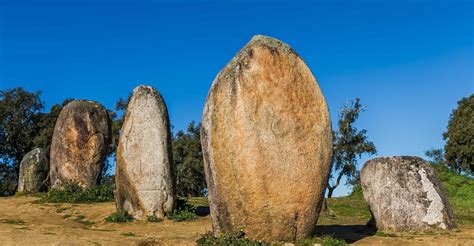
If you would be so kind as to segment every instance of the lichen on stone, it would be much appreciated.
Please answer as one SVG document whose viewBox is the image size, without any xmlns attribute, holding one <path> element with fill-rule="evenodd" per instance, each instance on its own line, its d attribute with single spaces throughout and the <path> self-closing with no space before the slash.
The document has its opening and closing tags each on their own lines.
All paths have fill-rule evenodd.
<svg viewBox="0 0 474 246">
<path fill-rule="evenodd" d="M 440 228 L 445 229 L 446 227 L 443 221 L 443 215 L 442 210 L 443 212 L 444 206 L 442 200 L 432 183 L 428 178 L 424 169 L 421 169 L 417 172 L 420 174 L 422 186 L 424 191 L 426 192 L 427 198 L 430 202 L 430 204 L 428 208 L 425 216 L 423 219 L 423 221 L 430 225 L 434 225 L 440 223 Z"/>
</svg>

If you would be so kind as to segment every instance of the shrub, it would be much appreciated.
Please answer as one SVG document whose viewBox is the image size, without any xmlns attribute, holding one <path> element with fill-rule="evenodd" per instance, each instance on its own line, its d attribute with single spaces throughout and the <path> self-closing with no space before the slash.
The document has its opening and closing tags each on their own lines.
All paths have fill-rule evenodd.
<svg viewBox="0 0 474 246">
<path fill-rule="evenodd" d="M 167 218 L 176 222 L 189 221 L 194 219 L 198 216 L 197 215 L 194 208 L 184 208 L 182 209 L 177 209 L 172 212 L 167 214 Z"/>
<path fill-rule="evenodd" d="M 167 214 L 166 216 L 167 218 L 176 222 L 189 221 L 194 219 L 197 218 L 196 209 L 193 205 L 189 204 L 186 199 L 182 198 L 178 198 L 177 203 L 177 208 L 172 212 Z"/>
<path fill-rule="evenodd" d="M 227 234 L 222 234 L 218 236 L 214 236 L 210 233 L 204 234 L 201 238 L 196 241 L 197 245 L 240 245 L 244 246 L 247 245 L 256 246 L 271 245 L 270 243 L 259 241 L 252 240 L 246 237 L 244 232 L 242 231 L 238 231 L 238 232 Z"/>
<path fill-rule="evenodd" d="M 130 215 L 125 211 L 117 211 L 119 212 L 115 212 L 109 216 L 105 218 L 106 223 L 107 222 L 120 223 L 130 222 L 133 221 L 133 217 Z"/>
<path fill-rule="evenodd" d="M 147 218 L 147 221 L 152 223 L 156 223 L 161 222 L 164 220 L 158 217 L 154 214 L 153 215 L 149 215 Z"/>
<path fill-rule="evenodd" d="M 84 189 L 76 182 L 68 182 L 63 185 L 62 189 L 52 189 L 47 192 L 41 196 L 40 202 L 55 203 L 83 203 L 106 202 L 115 200 L 113 194 L 114 188 L 111 184 L 105 184 L 89 188 Z"/>
</svg>

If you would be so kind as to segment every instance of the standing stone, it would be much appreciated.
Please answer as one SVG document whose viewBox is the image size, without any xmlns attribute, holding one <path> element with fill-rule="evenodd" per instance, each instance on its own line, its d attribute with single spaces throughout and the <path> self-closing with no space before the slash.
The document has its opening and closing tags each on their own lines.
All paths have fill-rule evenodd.
<svg viewBox="0 0 474 246">
<path fill-rule="evenodd" d="M 164 100 L 157 90 L 149 86 L 138 86 L 134 91 L 127 108 L 117 150 L 116 161 L 116 202 L 118 211 L 126 211 L 137 219 L 144 219 L 148 216 L 154 214 L 160 218 L 164 218 L 165 213 L 173 211 L 175 203 L 174 181 L 172 168 L 171 139 L 170 126 L 167 108 Z"/>
<path fill-rule="evenodd" d="M 18 183 L 18 192 L 34 193 L 46 190 L 48 181 L 49 164 L 46 151 L 41 148 L 36 148 L 25 155 L 22 160 L 20 164 L 20 169 Z"/>
<path fill-rule="evenodd" d="M 98 103 L 93 101 L 79 100 L 74 100 L 66 105 L 60 113 L 56 123 L 53 135 L 50 154 L 51 162 L 50 175 L 51 183 L 53 188 L 60 188 L 66 182 L 77 182 L 84 188 L 95 186 L 100 180 L 100 175 L 103 167 L 111 137 L 111 128 L 109 116 L 106 109 Z"/>
<path fill-rule="evenodd" d="M 223 69 L 214 81 L 207 98 L 202 120 L 201 138 L 214 234 L 223 232 L 230 233 L 243 229 L 249 238 L 265 240 L 294 240 L 309 236 L 315 227 L 321 206 L 331 164 L 332 146 L 332 137 L 330 117 L 324 97 L 313 75 L 304 62 L 290 46 L 276 39 L 258 35 L 253 38 Z"/>
<path fill-rule="evenodd" d="M 379 230 L 390 232 L 418 232 L 444 230 L 451 230 L 457 227 L 451 207 L 441 182 L 437 176 L 435 171 L 431 165 L 419 157 L 400 156 L 396 157 L 375 158 L 365 163 L 360 175 L 364 198 L 368 204 L 374 218 L 376 225 Z"/>
</svg>

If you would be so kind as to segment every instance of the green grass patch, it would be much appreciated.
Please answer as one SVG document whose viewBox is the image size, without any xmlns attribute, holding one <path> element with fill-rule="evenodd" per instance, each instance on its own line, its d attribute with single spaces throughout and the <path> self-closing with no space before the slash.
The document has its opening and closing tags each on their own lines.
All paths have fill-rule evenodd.
<svg viewBox="0 0 474 246">
<path fill-rule="evenodd" d="M 460 174 L 450 169 L 443 165 L 437 164 L 433 164 L 433 166 L 437 172 L 438 176 L 442 182 L 448 196 L 449 200 L 454 212 L 456 220 L 460 224 L 469 224 L 474 225 L 474 179 Z"/>
<path fill-rule="evenodd" d="M 188 200 L 184 198 L 179 198 L 177 201 L 177 208 L 172 212 L 166 214 L 167 218 L 176 222 L 190 221 L 195 219 L 198 217 L 196 213 L 196 207 L 188 202 Z"/>
<path fill-rule="evenodd" d="M 333 224 L 337 222 L 339 224 L 365 224 L 371 217 L 369 209 L 361 193 L 357 193 L 352 195 L 344 197 L 339 197 L 326 199 L 328 207 L 328 212 L 321 212 L 318 220 L 318 224 Z"/>
<path fill-rule="evenodd" d="M 85 216 L 84 215 L 80 215 L 73 219 L 74 222 L 80 223 L 84 225 L 88 225 L 87 226 L 95 224 L 95 222 L 91 221 L 85 220 Z"/>
<path fill-rule="evenodd" d="M 127 232 L 120 234 L 123 236 L 129 237 L 132 237 L 137 236 L 132 232 Z"/>
<path fill-rule="evenodd" d="M 153 223 L 158 223 L 163 221 L 164 220 L 158 217 L 154 214 L 153 215 L 149 215 L 147 218 L 147 221 Z"/>
<path fill-rule="evenodd" d="M 125 211 L 117 211 L 105 218 L 106 223 L 107 222 L 118 223 L 122 223 L 129 222 L 133 221 L 133 217 L 130 215 Z"/>
<path fill-rule="evenodd" d="M 189 221 L 193 220 L 197 218 L 197 215 L 194 209 L 192 208 L 184 208 L 182 209 L 177 209 L 170 213 L 169 213 L 166 215 L 168 219 L 175 221 L 173 222 L 178 222 Z"/>
<path fill-rule="evenodd" d="M 67 214 L 63 215 L 63 218 L 66 219 L 72 216 L 71 214 Z"/>
<path fill-rule="evenodd" d="M 245 245 L 254 246 L 267 246 L 271 245 L 270 243 L 261 241 L 253 240 L 246 237 L 244 232 L 242 231 L 238 231 L 238 232 L 227 234 L 222 234 L 218 236 L 213 236 L 212 233 L 209 233 L 202 235 L 202 237 L 196 241 L 197 245 L 203 245 L 201 246 L 208 245 L 236 245 L 247 246 Z"/>
<path fill-rule="evenodd" d="M 17 219 L 3 219 L 1 220 L 0 220 L 1 222 L 6 224 L 21 225 L 25 225 L 26 223 L 25 221 Z"/>
<path fill-rule="evenodd" d="M 16 192 L 14 195 L 14 197 L 27 197 L 31 196 L 33 197 L 37 197 L 41 194 L 40 193 L 24 192 Z"/>
<path fill-rule="evenodd" d="M 209 207 L 209 203 L 207 197 L 191 197 L 187 198 L 180 198 L 178 199 L 186 201 L 186 203 L 194 207 Z"/>
<path fill-rule="evenodd" d="M 40 195 L 41 198 L 36 203 L 84 203 L 107 202 L 114 201 L 113 192 L 114 188 L 111 184 L 106 184 L 84 189 L 76 182 L 68 182 L 60 189 L 52 189 L 45 193 Z"/>
<path fill-rule="evenodd" d="M 316 237 L 300 240 L 299 239 L 296 243 L 296 245 L 301 246 L 312 246 L 315 244 L 321 244 L 324 246 L 340 246 L 347 245 L 345 241 L 341 239 L 335 238 L 331 236 L 327 235 L 323 235 L 325 236 Z"/>
</svg>

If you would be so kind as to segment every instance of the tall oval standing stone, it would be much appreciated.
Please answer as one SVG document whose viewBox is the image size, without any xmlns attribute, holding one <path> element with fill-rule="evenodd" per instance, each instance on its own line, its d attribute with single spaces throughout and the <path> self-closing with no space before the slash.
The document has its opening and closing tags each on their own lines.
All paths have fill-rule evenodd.
<svg viewBox="0 0 474 246">
<path fill-rule="evenodd" d="M 274 240 L 294 240 L 310 235 L 316 224 L 331 164 L 332 146 L 332 138 L 330 117 L 324 97 L 311 71 L 292 48 L 278 40 L 263 36 L 255 36 L 223 69 L 214 81 L 207 98 L 203 115 L 201 137 L 214 233 L 231 232 L 243 229 L 248 236 L 255 239 Z"/>
<path fill-rule="evenodd" d="M 171 147 L 171 139 L 170 126 L 167 108 L 164 99 L 154 88 L 147 86 L 138 86 L 134 91 L 127 108 L 117 150 L 116 163 L 116 204 L 119 211 L 126 211 L 137 219 L 143 218 L 153 214 L 161 218 L 173 210 L 175 203 L 175 197 Z"/>
<path fill-rule="evenodd" d="M 27 153 L 23 158 L 20 164 L 20 169 L 18 183 L 18 192 L 23 192 L 30 193 L 39 192 L 45 190 L 47 186 L 48 180 L 49 164 L 47 154 L 45 150 L 41 148 L 35 148 L 35 149 Z"/>
<path fill-rule="evenodd" d="M 360 175 L 363 194 L 375 220 L 376 225 L 379 230 L 391 232 L 417 232 L 447 230 L 451 230 L 457 227 L 452 210 L 441 182 L 437 176 L 435 171 L 431 165 L 419 157 L 401 156 L 395 157 L 375 158 L 365 163 Z"/>
<path fill-rule="evenodd" d="M 59 188 L 66 182 L 77 182 L 84 188 L 95 186 L 100 181 L 100 177 L 111 138 L 111 128 L 109 116 L 107 110 L 100 104 L 94 101 L 82 100 L 74 100 L 66 105 L 59 114 L 55 127 L 53 135 L 50 153 L 50 177 L 52 188 Z"/>
</svg>

